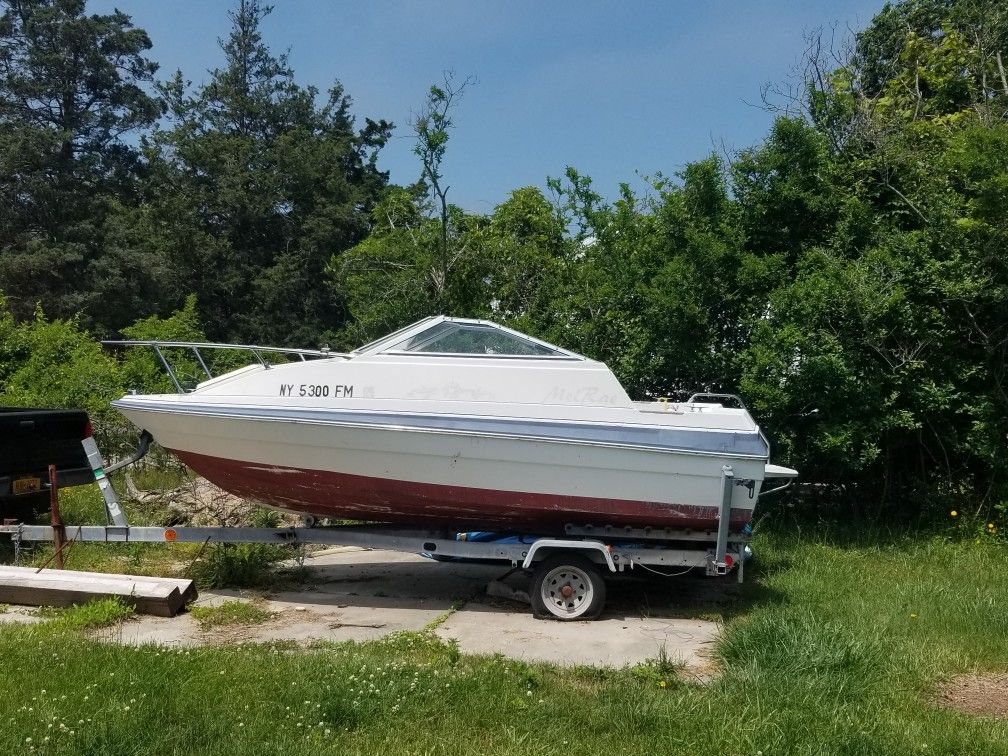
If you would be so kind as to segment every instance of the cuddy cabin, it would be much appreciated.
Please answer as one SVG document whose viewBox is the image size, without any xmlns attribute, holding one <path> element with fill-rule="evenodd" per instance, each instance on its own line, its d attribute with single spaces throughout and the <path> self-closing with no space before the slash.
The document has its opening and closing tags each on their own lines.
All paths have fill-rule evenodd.
<svg viewBox="0 0 1008 756">
<path fill-rule="evenodd" d="M 187 395 L 158 397 L 191 405 L 194 401 L 221 406 L 252 403 L 277 408 L 453 415 L 611 425 L 664 427 L 710 431 L 731 437 L 739 451 L 766 458 L 768 450 L 755 422 L 744 408 L 727 406 L 715 401 L 632 401 L 607 365 L 489 321 L 435 316 L 420 321 L 348 353 L 321 359 L 266 366 L 252 365 L 203 382 Z M 728 451 L 724 443 L 717 443 L 718 450 Z"/>
</svg>

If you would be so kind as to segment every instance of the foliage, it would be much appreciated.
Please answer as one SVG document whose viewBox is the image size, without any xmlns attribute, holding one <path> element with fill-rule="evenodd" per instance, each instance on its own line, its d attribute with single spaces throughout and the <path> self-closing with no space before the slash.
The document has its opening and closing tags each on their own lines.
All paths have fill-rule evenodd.
<svg viewBox="0 0 1008 756">
<path fill-rule="evenodd" d="M 196 295 L 189 295 L 183 307 L 164 319 L 155 314 L 122 329 L 123 336 L 129 340 L 187 341 L 198 342 L 206 340 L 196 312 Z M 171 393 L 176 390 L 152 349 L 133 347 L 125 351 L 122 356 L 122 373 L 124 383 L 131 389 L 146 393 Z M 190 350 L 165 348 L 162 352 L 183 385 L 190 388 L 204 378 L 196 361 Z"/>
<path fill-rule="evenodd" d="M 65 609 L 48 609 L 43 613 L 50 618 L 48 624 L 53 628 L 83 631 L 115 625 L 133 616 L 134 612 L 132 608 L 118 599 L 114 598 L 94 599 L 84 604 L 71 606 Z"/>
<path fill-rule="evenodd" d="M 426 102 L 412 122 L 415 139 L 414 154 L 420 159 L 422 168 L 420 185 L 428 190 L 439 220 L 439 234 L 435 259 L 428 273 L 428 280 L 435 300 L 439 305 L 449 285 L 449 279 L 458 260 L 464 253 L 464 245 L 452 244 L 450 239 L 452 212 L 447 200 L 448 186 L 442 171 L 442 164 L 446 152 L 450 129 L 454 126 L 452 114 L 465 89 L 475 81 L 470 77 L 460 83 L 456 83 L 453 73 L 445 72 L 443 86 L 435 84 L 430 87 Z"/>
<path fill-rule="evenodd" d="M 277 579 L 276 568 L 280 562 L 292 557 L 295 547 L 271 544 L 225 544 L 213 545 L 201 551 L 199 556 L 190 566 L 188 575 L 203 587 L 211 588 L 248 587 L 259 587 L 268 585 Z M 253 527 L 277 527 L 278 519 L 275 511 L 261 508 L 253 513 Z"/>
<path fill-rule="evenodd" d="M 200 560 L 194 563 L 189 574 L 200 586 L 208 588 L 259 587 L 269 584 L 274 578 L 274 569 L 279 562 L 291 556 L 291 551 L 288 547 L 266 544 L 219 544 L 208 548 Z"/>
<path fill-rule="evenodd" d="M 130 446 L 133 433 L 120 414 L 108 405 L 130 389 L 148 393 L 175 392 L 174 387 L 150 350 L 139 348 L 124 350 L 119 361 L 81 327 L 79 318 L 67 320 L 48 320 L 40 307 L 32 320 L 17 323 L 0 296 L 0 405 L 87 409 L 105 453 L 115 453 Z M 165 318 L 152 316 L 123 329 L 127 336 L 134 339 L 203 340 L 194 297 L 189 297 L 182 309 Z M 203 379 L 190 351 L 165 349 L 165 353 L 183 378 Z M 211 365 L 220 372 L 248 363 L 247 354 L 238 352 L 227 354 Z"/>
<path fill-rule="evenodd" d="M 11 406 L 32 406 L 58 408 L 85 408 L 89 413 L 98 434 L 113 434 L 122 425 L 119 416 L 109 406 L 109 402 L 124 393 L 118 367 L 114 359 L 103 353 L 101 346 L 82 328 L 78 319 L 48 321 L 40 307 L 32 320 L 18 324 L 0 297 L 0 404 Z"/>
<path fill-rule="evenodd" d="M 413 187 L 389 187 L 373 207 L 370 234 L 348 252 L 334 254 L 327 269 L 335 289 L 345 297 L 352 320 L 343 334 L 342 345 L 350 347 L 372 339 L 404 323 L 441 312 L 470 313 L 479 294 L 480 250 L 474 248 L 473 235 L 483 224 L 481 218 L 467 214 L 447 201 L 449 187 L 441 169 L 453 123 L 452 113 L 473 78 L 458 83 L 451 72 L 444 73 L 443 84 L 431 85 L 424 104 L 411 123 L 415 141 L 414 152 L 421 162 L 421 177 Z"/>
</svg>

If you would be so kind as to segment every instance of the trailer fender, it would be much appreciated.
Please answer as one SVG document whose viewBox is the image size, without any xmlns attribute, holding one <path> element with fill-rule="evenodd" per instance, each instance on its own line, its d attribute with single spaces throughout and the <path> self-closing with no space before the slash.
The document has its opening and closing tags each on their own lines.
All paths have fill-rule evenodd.
<svg viewBox="0 0 1008 756">
<path fill-rule="evenodd" d="M 608 546 L 598 541 L 578 541 L 544 538 L 534 542 L 529 549 L 522 564 L 522 569 L 529 569 L 537 558 L 544 558 L 547 554 L 554 553 L 559 550 L 571 550 L 590 553 L 597 552 L 602 555 L 604 562 L 612 573 L 617 570 Z"/>
</svg>

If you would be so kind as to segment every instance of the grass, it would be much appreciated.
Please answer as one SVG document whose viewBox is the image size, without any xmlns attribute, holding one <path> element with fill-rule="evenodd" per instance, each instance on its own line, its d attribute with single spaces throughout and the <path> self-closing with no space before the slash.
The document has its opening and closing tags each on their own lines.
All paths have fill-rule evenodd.
<svg viewBox="0 0 1008 756">
<path fill-rule="evenodd" d="M 169 459 L 163 464 L 156 464 L 140 465 L 128 468 L 134 485 L 141 491 L 168 491 L 179 487 L 193 480 L 195 476 L 186 468 Z"/>
<path fill-rule="evenodd" d="M 195 606 L 190 609 L 190 613 L 199 623 L 202 629 L 207 630 L 223 626 L 249 626 L 263 623 L 273 618 L 276 614 L 262 607 L 261 602 L 253 602 L 238 600 L 229 600 L 219 605 L 213 606 Z"/>
<path fill-rule="evenodd" d="M 90 630 L 116 625 L 133 616 L 133 609 L 115 598 L 97 599 L 81 605 L 77 605 L 66 608 L 46 608 L 42 610 L 42 615 L 49 618 L 48 626 L 52 629 L 77 631 Z"/>
<path fill-rule="evenodd" d="M 749 580 L 738 606 L 730 611 L 717 653 L 722 672 L 706 685 L 679 677 L 675 660 L 660 657 L 651 664 L 624 670 L 560 669 L 490 657 L 467 656 L 428 633 L 403 634 L 373 643 L 319 644 L 305 651 L 285 643 L 178 649 L 151 647 L 129 648 L 97 643 L 56 623 L 0 628 L 0 655 L 9 674 L 0 677 L 0 752 L 135 754 L 139 752 L 217 754 L 223 742 L 232 754 L 559 754 L 595 752 L 693 754 L 897 754 L 1008 753 L 1008 721 L 974 717 L 932 705 L 934 685 L 954 673 L 1008 670 L 1008 578 L 1004 540 L 956 541 L 920 537 L 890 538 L 884 546 L 833 538 L 763 534 L 755 542 L 758 560 L 747 569 Z"/>
</svg>

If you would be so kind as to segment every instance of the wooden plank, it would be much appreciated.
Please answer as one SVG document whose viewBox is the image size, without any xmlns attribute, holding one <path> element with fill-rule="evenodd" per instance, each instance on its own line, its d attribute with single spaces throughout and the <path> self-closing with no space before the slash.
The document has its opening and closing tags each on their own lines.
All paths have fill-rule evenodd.
<svg viewBox="0 0 1008 756">
<path fill-rule="evenodd" d="M 63 587 L 58 589 L 34 586 L 18 586 L 0 585 L 0 601 L 5 603 L 38 606 L 50 606 L 65 607 L 84 604 L 97 599 L 115 597 L 139 613 L 168 617 L 175 616 L 184 604 L 176 588 L 164 597 L 150 597 L 110 591 L 94 590 L 75 590 Z"/>
<path fill-rule="evenodd" d="M 1 566 L 0 571 L 0 602 L 17 604 L 63 606 L 82 604 L 97 598 L 114 597 L 133 607 L 137 612 L 172 617 L 197 595 L 191 581 L 99 573 L 90 573 L 62 570 L 45 570 L 38 572 L 33 568 Z"/>
<path fill-rule="evenodd" d="M 186 580 L 184 585 L 180 584 L 184 581 L 180 581 L 179 590 L 184 605 L 187 605 L 195 601 L 198 597 L 198 593 L 194 581 L 190 580 Z"/>
<path fill-rule="evenodd" d="M 193 581 L 182 578 L 163 578 L 159 576 L 143 575 L 128 575 L 124 573 L 90 573 L 84 570 L 43 570 L 39 575 L 49 574 L 54 575 L 70 575 L 87 576 L 91 578 L 127 578 L 131 580 L 158 583 L 166 583 L 178 587 L 179 591 L 184 592 L 187 586 L 192 585 Z M 26 571 L 34 573 L 38 568 L 23 568 L 7 564 L 0 564 L 0 577 L 7 570 L 22 572 Z"/>
<path fill-rule="evenodd" d="M 79 577 L 86 577 L 100 580 L 104 579 L 129 580 L 139 584 L 154 584 L 177 587 L 185 602 L 189 603 L 198 597 L 198 593 L 194 583 L 191 579 L 165 577 L 157 576 L 142 576 L 126 574 L 91 572 L 86 571 L 45 569 L 37 574 L 50 576 L 54 579 L 60 579 L 60 575 L 75 577 L 66 579 L 75 579 Z M 38 568 L 0 565 L 0 581 L 19 575 L 29 575 L 36 572 Z"/>
</svg>

